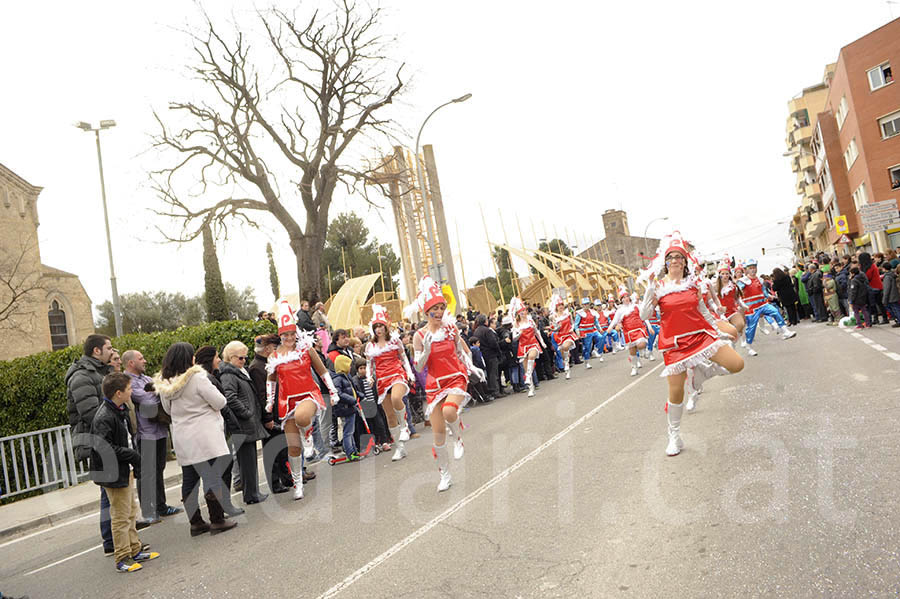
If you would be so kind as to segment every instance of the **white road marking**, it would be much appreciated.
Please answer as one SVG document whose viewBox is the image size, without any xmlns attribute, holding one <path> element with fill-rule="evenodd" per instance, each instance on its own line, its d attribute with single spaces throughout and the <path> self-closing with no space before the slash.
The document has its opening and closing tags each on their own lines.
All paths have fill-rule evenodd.
<svg viewBox="0 0 900 599">
<path fill-rule="evenodd" d="M 368 573 L 426 533 L 501 482 L 570 432 L 592 417 L 608 404 L 625 393 L 661 367 L 664 363 L 660 363 L 607 399 L 512 465 L 496 475 L 480 487 L 372 560 L 320 595 L 317 599 L 328 599 L 337 595 Z"/>
<path fill-rule="evenodd" d="M 873 349 L 881 353 L 887 357 L 895 361 L 900 361 L 900 355 L 894 352 L 888 350 L 888 348 L 861 334 L 855 330 L 850 328 L 843 328 L 843 330 L 866 344 Z"/>
<path fill-rule="evenodd" d="M 37 573 L 85 554 L 97 549 L 102 548 L 102 543 L 100 544 L 80 552 L 47 565 L 34 570 L 28 572 L 23 575 L 28 576 Z"/>
</svg>

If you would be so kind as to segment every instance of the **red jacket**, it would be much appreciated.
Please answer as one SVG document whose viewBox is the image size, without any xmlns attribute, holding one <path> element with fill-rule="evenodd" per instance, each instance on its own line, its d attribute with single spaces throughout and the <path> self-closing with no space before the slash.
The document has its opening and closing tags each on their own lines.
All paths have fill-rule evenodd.
<svg viewBox="0 0 900 599">
<path fill-rule="evenodd" d="M 883 290 L 883 285 L 879 270 L 879 269 L 873 262 L 869 268 L 865 273 L 869 283 L 870 288 L 877 290 Z"/>
</svg>

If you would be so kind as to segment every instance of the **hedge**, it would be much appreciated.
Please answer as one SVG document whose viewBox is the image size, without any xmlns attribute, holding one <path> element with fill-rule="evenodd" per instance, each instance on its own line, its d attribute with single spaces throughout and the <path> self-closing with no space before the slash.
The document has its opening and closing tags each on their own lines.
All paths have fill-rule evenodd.
<svg viewBox="0 0 900 599">
<path fill-rule="evenodd" d="M 82 348 L 75 346 L 53 352 L 44 352 L 8 361 L 0 361 L 0 437 L 53 427 L 67 424 L 65 374 L 70 365 L 82 355 Z M 112 340 L 113 346 L 123 352 L 130 349 L 140 350 L 147 361 L 147 374 L 158 372 L 163 357 L 169 346 L 177 341 L 186 341 L 197 347 L 210 344 L 220 349 L 230 341 L 239 340 L 247 345 L 252 356 L 253 340 L 257 335 L 275 333 L 275 326 L 269 321 L 221 321 L 164 332 L 127 334 Z"/>
</svg>

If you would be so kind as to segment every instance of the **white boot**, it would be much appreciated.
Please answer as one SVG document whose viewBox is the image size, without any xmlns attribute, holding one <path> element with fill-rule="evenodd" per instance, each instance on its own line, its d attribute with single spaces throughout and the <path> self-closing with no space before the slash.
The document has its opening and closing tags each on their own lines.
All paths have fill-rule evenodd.
<svg viewBox="0 0 900 599">
<path fill-rule="evenodd" d="M 748 355 L 751 356 L 756 356 L 759 354 L 753 348 L 748 346 Z"/>
<path fill-rule="evenodd" d="M 589 361 L 585 360 L 585 369 L 592 369 L 592 367 Z"/>
<path fill-rule="evenodd" d="M 533 362 L 526 360 L 525 380 L 526 384 L 529 388 L 529 393 L 528 391 L 527 397 L 534 397 L 535 393 L 534 384 L 532 376 L 533 372 Z"/>
<path fill-rule="evenodd" d="M 440 475 L 440 480 L 437 488 L 438 492 L 446 491 L 452 484 L 452 480 L 449 467 L 450 467 L 449 457 L 446 444 L 439 446 L 433 446 L 433 455 L 436 459 Z"/>
<path fill-rule="evenodd" d="M 784 340 L 790 339 L 796 336 L 796 332 L 790 330 L 785 326 L 786 327 L 782 327 L 780 331 Z"/>
<path fill-rule="evenodd" d="M 400 442 L 405 442 L 410 440 L 410 433 L 406 418 L 406 411 L 405 408 L 401 410 L 394 409 L 395 415 L 400 429 L 398 434 L 400 435 L 393 437 Z"/>
<path fill-rule="evenodd" d="M 303 461 L 301 456 L 288 456 L 288 460 L 290 467 L 292 480 L 294 484 L 293 497 L 294 500 L 299 500 L 303 498 L 303 474 L 302 469 Z"/>
<path fill-rule="evenodd" d="M 650 362 L 655 361 L 654 353 L 653 351 L 649 351 L 648 354 L 648 358 Z"/>
<path fill-rule="evenodd" d="M 740 341 L 740 347 L 742 347 L 742 348 L 747 346 L 747 344 L 745 336 L 742 333 Z"/>
<path fill-rule="evenodd" d="M 630 355 L 628 360 L 631 365 L 631 371 L 630 376 L 636 376 L 638 373 L 638 371 L 634 356 L 633 358 Z"/>
<path fill-rule="evenodd" d="M 464 456 L 464 446 L 461 433 L 464 429 L 460 417 L 454 422 L 447 422 L 448 427 L 452 430 L 456 440 L 454 444 L 454 459 L 459 460 Z"/>
<path fill-rule="evenodd" d="M 405 442 L 400 441 L 397 442 L 395 451 L 391 459 L 394 462 L 399 461 L 407 457 L 407 452 L 405 448 Z"/>
<path fill-rule="evenodd" d="M 642 364 L 640 356 L 641 355 L 637 355 L 636 358 L 636 364 L 638 369 L 642 368 Z"/>
<path fill-rule="evenodd" d="M 528 389 L 527 397 L 531 398 L 535 396 L 535 390 L 533 382 L 529 381 L 527 384 L 529 391 Z"/>
<path fill-rule="evenodd" d="M 300 429 L 300 433 L 303 447 L 303 452 L 304 456 L 307 460 L 311 460 L 316 454 L 316 450 L 314 446 L 312 434 L 313 429 L 312 424 L 304 429 Z"/>
<path fill-rule="evenodd" d="M 564 365 L 565 379 L 569 381 L 571 377 L 570 368 L 570 354 L 566 354 L 564 357 Z"/>
<path fill-rule="evenodd" d="M 679 454 L 683 448 L 683 442 L 680 435 L 680 425 L 683 408 L 683 404 L 677 404 L 667 403 L 668 441 L 665 453 L 669 456 L 674 456 Z"/>
</svg>

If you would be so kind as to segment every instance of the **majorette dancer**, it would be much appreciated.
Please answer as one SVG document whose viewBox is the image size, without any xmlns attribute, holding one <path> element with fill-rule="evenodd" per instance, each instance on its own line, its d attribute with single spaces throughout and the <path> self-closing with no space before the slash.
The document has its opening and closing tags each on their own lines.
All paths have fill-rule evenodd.
<svg viewBox="0 0 900 599">
<path fill-rule="evenodd" d="M 745 328 L 744 310 L 745 306 L 741 300 L 742 294 L 740 289 L 733 280 L 730 265 L 728 261 L 723 261 L 718 268 L 718 274 L 715 294 L 724 310 L 724 317 L 734 326 L 739 339 Z M 743 273 L 743 266 L 740 271 Z"/>
<path fill-rule="evenodd" d="M 632 299 L 631 294 L 625 286 L 620 286 L 619 294 L 623 304 L 616 311 L 615 315 L 607 330 L 608 335 L 617 325 L 622 324 L 624 342 L 629 351 L 628 361 L 631 366 L 631 376 L 637 376 L 638 370 L 642 365 L 636 353 L 647 346 L 648 333 L 646 324 L 640 316 L 639 307 Z"/>
<path fill-rule="evenodd" d="M 586 369 L 591 369 L 590 358 L 593 350 L 602 348 L 602 339 L 599 333 L 600 322 L 600 318 L 597 312 L 591 308 L 591 299 L 586 297 L 582 299 L 582 308 L 576 313 L 575 320 L 575 328 L 582 341 L 582 356 Z M 598 354 L 600 361 L 603 361 L 602 355 Z"/>
<path fill-rule="evenodd" d="M 769 317 L 775 320 L 782 338 L 786 340 L 796 336 L 796 332 L 788 329 L 779 311 L 768 302 L 768 295 L 757 275 L 757 262 L 754 258 L 745 262 L 746 275 L 737 280 L 737 284 L 740 288 L 743 296 L 743 300 L 747 307 L 745 336 L 748 347 L 748 355 L 755 356 L 759 354 L 751 347 L 755 336 L 756 329 L 760 318 L 764 316 Z"/>
<path fill-rule="evenodd" d="M 517 357 L 520 362 L 524 361 L 525 371 L 525 384 L 529 386 L 528 397 L 533 397 L 535 393 L 534 384 L 532 376 L 535 360 L 544 347 L 544 343 L 531 316 L 528 314 L 527 307 L 519 298 L 514 296 L 509 303 L 509 312 L 513 315 L 512 340 L 518 340 L 518 346 Z"/>
<path fill-rule="evenodd" d="M 462 338 L 451 314 L 447 313 L 445 319 L 446 301 L 439 286 L 427 275 L 421 280 L 416 300 L 403 312 L 410 318 L 414 312 L 423 311 L 427 319 L 426 325 L 418 330 L 413 337 L 414 360 L 419 371 L 427 368 L 425 417 L 429 419 L 433 434 L 433 453 L 440 471 L 439 492 L 447 490 L 452 484 L 449 456 L 446 445 L 447 428 L 449 427 L 456 440 L 454 448 L 454 459 L 461 459 L 465 453 L 461 434 L 463 427 L 459 413 L 471 398 L 467 391 L 469 372 L 484 382 L 484 373 L 473 365 L 469 348 Z"/>
<path fill-rule="evenodd" d="M 385 411 L 392 437 L 396 440 L 397 446 L 391 461 L 399 461 L 408 455 L 404 443 L 411 438 L 406 418 L 406 410 L 403 398 L 409 391 L 415 379 L 403 345 L 398 334 L 390 330 L 390 320 L 387 310 L 379 304 L 373 304 L 373 316 L 369 324 L 372 332 L 372 339 L 365 348 L 366 366 L 366 375 L 370 385 L 377 384 L 377 402 L 381 405 L 386 397 L 390 396 L 391 409 Z"/>
<path fill-rule="evenodd" d="M 312 439 L 313 418 L 323 416 L 326 406 L 312 372 L 313 368 L 329 390 L 332 406 L 338 402 L 339 396 L 330 375 L 313 346 L 313 334 L 298 331 L 294 314 L 287 300 L 280 300 L 278 307 L 278 333 L 281 338 L 281 345 L 270 356 L 265 367 L 268 374 L 266 387 L 267 401 L 265 408 L 270 413 L 276 400 L 276 388 L 278 416 L 282 420 L 288 449 L 288 460 L 294 485 L 293 499 L 303 499 L 303 458 L 301 454 L 305 448 L 307 457 L 312 457 L 315 451 Z"/>
<path fill-rule="evenodd" d="M 602 299 L 596 298 L 593 303 L 594 307 L 593 311 L 597 319 L 597 327 L 599 342 L 594 344 L 594 354 L 600 362 L 604 362 L 603 354 L 607 341 L 607 337 L 605 332 L 608 325 L 609 321 L 605 314 Z"/>
<path fill-rule="evenodd" d="M 701 290 L 703 300 L 706 304 L 714 325 L 722 333 L 728 336 L 732 340 L 737 340 L 737 330 L 724 316 L 725 311 L 719 302 L 717 294 L 711 289 L 711 282 L 703 276 L 701 267 L 698 264 L 698 271 L 697 276 L 698 284 Z"/>
<path fill-rule="evenodd" d="M 647 319 L 658 306 L 660 315 L 660 335 L 659 344 L 666 366 L 660 375 L 668 378 L 668 400 L 666 405 L 668 432 L 667 455 L 672 456 L 679 454 L 683 447 L 680 431 L 686 373 L 687 368 L 695 368 L 695 375 L 707 378 L 720 374 L 739 372 L 743 367 L 743 360 L 725 340 L 720 339 L 718 331 L 710 322 L 710 317 L 695 278 L 689 276 L 688 263 L 690 254 L 679 232 L 661 239 L 659 251 L 649 265 L 638 278 L 638 282 L 647 281 L 647 287 L 641 307 L 641 316 Z"/>
<path fill-rule="evenodd" d="M 575 347 L 577 338 L 573 330 L 571 314 L 566 306 L 562 297 L 554 293 L 550 299 L 549 305 L 553 330 L 554 339 L 557 344 L 562 356 L 564 366 L 565 378 L 570 380 L 570 352 Z"/>
</svg>

